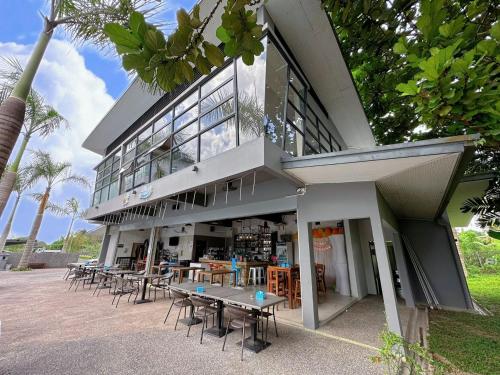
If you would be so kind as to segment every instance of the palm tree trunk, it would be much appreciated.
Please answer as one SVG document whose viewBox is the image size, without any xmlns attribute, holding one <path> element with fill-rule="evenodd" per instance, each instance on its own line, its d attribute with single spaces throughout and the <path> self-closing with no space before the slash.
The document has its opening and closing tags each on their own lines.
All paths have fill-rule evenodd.
<svg viewBox="0 0 500 375">
<path fill-rule="evenodd" d="M 9 98 L 4 101 L 0 107 L 0 175 L 3 174 L 6 165 L 19 135 L 25 116 L 26 100 L 32 85 L 33 80 L 53 33 L 52 26 L 46 25 L 44 30 L 41 34 L 29 60 L 19 80 L 16 84 Z"/>
<path fill-rule="evenodd" d="M 23 268 L 28 267 L 29 262 L 38 233 L 42 223 L 43 217 L 50 192 L 50 187 L 47 187 L 43 196 L 40 202 L 37 213 L 34 220 L 33 224 L 22 255 L 19 263 L 17 268 Z"/>
<path fill-rule="evenodd" d="M 10 168 L 4 175 L 0 181 L 0 217 L 2 216 L 3 212 L 14 187 L 17 176 L 17 174 L 22 157 L 25 151 L 30 139 L 29 135 L 24 137 L 16 156 L 14 163 L 10 167 Z"/>
<path fill-rule="evenodd" d="M 68 249 L 69 245 L 69 241 L 71 233 L 75 218 L 75 214 L 73 214 L 71 218 L 71 219 L 67 234 L 64 241 L 62 251 L 64 253 L 66 253 Z"/>
<path fill-rule="evenodd" d="M 4 249 L 6 241 L 10 233 L 11 228 L 14 217 L 19 203 L 20 202 L 21 194 L 18 194 L 14 203 L 11 213 L 0 238 L 0 251 L 1 253 Z"/>
</svg>

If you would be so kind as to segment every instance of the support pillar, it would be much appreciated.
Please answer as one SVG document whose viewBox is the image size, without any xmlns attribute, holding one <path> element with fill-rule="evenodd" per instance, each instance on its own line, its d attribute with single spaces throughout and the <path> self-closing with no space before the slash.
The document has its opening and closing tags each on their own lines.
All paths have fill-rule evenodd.
<svg viewBox="0 0 500 375">
<path fill-rule="evenodd" d="M 105 231 L 104 235 L 102 239 L 101 246 L 98 263 L 101 264 L 105 262 L 109 246 L 110 238 L 111 237 L 109 233 L 110 229 L 109 225 L 107 225 L 105 229 Z"/>
<path fill-rule="evenodd" d="M 117 233 L 110 235 L 109 244 L 108 243 L 108 248 L 105 260 L 105 265 L 108 266 L 114 266 L 116 259 L 117 246 L 120 240 L 121 233 L 119 230 Z"/>
<path fill-rule="evenodd" d="M 152 227 L 150 232 L 149 243 L 148 247 L 146 264 L 145 269 L 146 273 L 151 273 L 152 266 L 154 265 L 154 261 L 156 252 L 156 240 L 158 237 L 160 227 Z"/>
<path fill-rule="evenodd" d="M 402 332 L 399 314 L 397 308 L 397 302 L 392 273 L 384 237 L 382 221 L 379 215 L 371 216 L 370 219 L 374 241 L 382 291 L 383 299 L 387 322 L 389 330 L 401 336 L 402 336 Z"/>
<path fill-rule="evenodd" d="M 304 327 L 311 329 L 315 329 L 319 327 L 319 321 L 317 301 L 317 293 L 316 274 L 314 258 L 314 252 L 311 232 L 313 224 L 300 220 L 300 212 L 298 212 L 297 220 L 298 232 L 299 255 L 299 259 L 301 278 L 301 291 L 302 309 L 303 323 Z"/>
</svg>

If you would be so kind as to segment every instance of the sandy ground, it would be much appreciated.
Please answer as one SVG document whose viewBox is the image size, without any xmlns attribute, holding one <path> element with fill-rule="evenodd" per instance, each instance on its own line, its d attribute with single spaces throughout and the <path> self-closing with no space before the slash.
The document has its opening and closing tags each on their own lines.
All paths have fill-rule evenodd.
<svg viewBox="0 0 500 375">
<path fill-rule="evenodd" d="M 133 374 L 137 373 L 156 374 L 164 373 L 189 374 L 375 374 L 384 372 L 381 367 L 372 363 L 369 358 L 376 353 L 373 349 L 333 338 L 333 335 L 340 335 L 369 344 L 376 344 L 376 337 L 365 332 L 361 336 L 349 335 L 349 327 L 341 320 L 322 328 L 319 334 L 278 323 L 279 337 L 274 337 L 274 331 L 270 329 L 269 336 L 272 345 L 258 354 L 245 350 L 243 363 L 239 359 L 239 348 L 235 343 L 241 339 L 241 333 L 237 331 L 229 334 L 225 352 L 221 351 L 223 339 L 206 335 L 202 345 L 198 344 L 201 326 L 193 326 L 190 337 L 186 337 L 187 327 L 180 324 L 176 332 L 173 328 L 177 314 L 172 314 L 164 326 L 163 321 L 171 300 L 161 298 L 154 303 L 134 305 L 123 298 L 117 310 L 111 304 L 112 297 L 104 290 L 99 297 L 93 297 L 88 289 L 75 291 L 67 291 L 68 283 L 62 280 L 63 269 L 26 272 L 0 272 L 0 315 L 1 325 L 0 348 L 0 374 Z"/>
</svg>

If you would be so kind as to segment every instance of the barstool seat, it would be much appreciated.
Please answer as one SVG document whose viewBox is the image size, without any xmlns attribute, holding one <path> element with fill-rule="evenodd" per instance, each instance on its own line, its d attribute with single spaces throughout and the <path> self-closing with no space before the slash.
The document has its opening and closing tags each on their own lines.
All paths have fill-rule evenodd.
<svg viewBox="0 0 500 375">
<path fill-rule="evenodd" d="M 264 267 L 250 267 L 249 272 L 249 282 L 251 281 L 253 285 L 266 284 L 264 271 Z"/>
</svg>

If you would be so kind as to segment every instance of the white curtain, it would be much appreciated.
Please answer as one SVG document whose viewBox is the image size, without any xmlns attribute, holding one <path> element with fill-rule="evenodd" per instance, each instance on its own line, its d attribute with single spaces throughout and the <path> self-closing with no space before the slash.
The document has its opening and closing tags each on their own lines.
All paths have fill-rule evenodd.
<svg viewBox="0 0 500 375">
<path fill-rule="evenodd" d="M 332 234 L 329 238 L 331 245 L 334 250 L 334 264 L 336 279 L 336 292 L 342 295 L 350 296 L 350 288 L 347 259 L 344 238 L 344 234 Z"/>
</svg>

